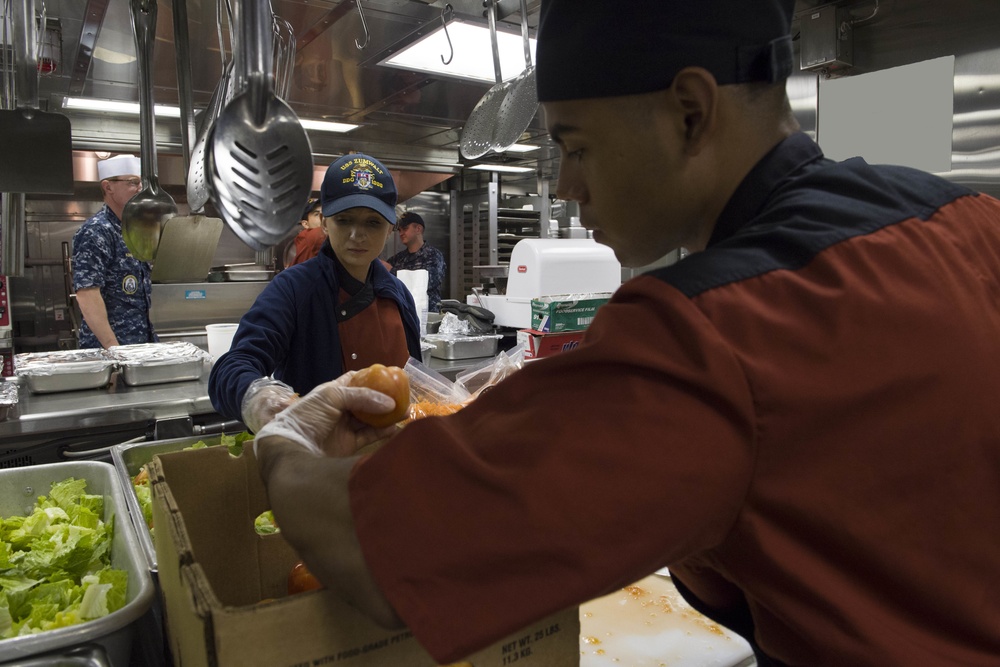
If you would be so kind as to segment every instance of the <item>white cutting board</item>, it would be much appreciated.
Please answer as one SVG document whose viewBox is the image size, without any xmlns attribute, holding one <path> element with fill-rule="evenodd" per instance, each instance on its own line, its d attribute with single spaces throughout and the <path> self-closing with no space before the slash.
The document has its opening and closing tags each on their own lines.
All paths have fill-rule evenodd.
<svg viewBox="0 0 1000 667">
<path fill-rule="evenodd" d="M 581 653 L 580 667 L 734 667 L 755 664 L 750 646 L 739 636 L 713 622 L 696 611 L 685 602 L 668 577 L 652 575 L 610 595 L 580 605 L 581 633 L 580 637 Z"/>
</svg>

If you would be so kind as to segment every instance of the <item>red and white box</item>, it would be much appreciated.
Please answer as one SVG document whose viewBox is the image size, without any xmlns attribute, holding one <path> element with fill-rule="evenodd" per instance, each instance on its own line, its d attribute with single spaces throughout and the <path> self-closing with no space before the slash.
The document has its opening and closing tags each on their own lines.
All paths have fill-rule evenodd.
<svg viewBox="0 0 1000 667">
<path fill-rule="evenodd" d="M 530 329 L 522 329 L 517 332 L 517 342 L 525 344 L 524 359 L 533 359 L 551 356 L 577 347 L 583 341 L 585 330 L 575 331 L 548 333 Z"/>
</svg>

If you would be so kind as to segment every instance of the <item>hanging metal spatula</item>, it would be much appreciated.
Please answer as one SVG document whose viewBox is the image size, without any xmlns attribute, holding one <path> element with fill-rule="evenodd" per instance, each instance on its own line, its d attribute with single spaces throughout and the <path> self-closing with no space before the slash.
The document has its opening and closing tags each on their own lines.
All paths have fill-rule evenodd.
<svg viewBox="0 0 1000 667">
<path fill-rule="evenodd" d="M 255 250 L 265 250 L 287 237 L 298 224 L 312 187 L 313 169 L 311 146 L 306 133 L 292 109 L 273 93 L 273 26 L 267 0 L 235 2 L 233 6 L 242 57 L 237 63 L 237 70 L 241 70 L 247 87 L 224 108 L 212 130 L 207 157 L 207 165 L 214 201 L 222 217 L 238 237 Z"/>
<path fill-rule="evenodd" d="M 0 192 L 31 193 L 73 194 L 73 182 L 71 125 L 69 119 L 61 114 L 39 111 L 38 106 L 38 46 L 34 0 L 13 0 L 9 15 L 14 46 L 18 105 L 16 109 L 0 110 Z"/>
</svg>

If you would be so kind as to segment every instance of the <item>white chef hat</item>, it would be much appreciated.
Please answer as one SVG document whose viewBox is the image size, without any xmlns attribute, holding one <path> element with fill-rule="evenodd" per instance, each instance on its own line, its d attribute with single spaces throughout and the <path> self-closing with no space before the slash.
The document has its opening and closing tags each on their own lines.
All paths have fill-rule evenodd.
<svg viewBox="0 0 1000 667">
<path fill-rule="evenodd" d="M 129 154 L 123 154 L 98 161 L 97 165 L 99 180 L 103 180 L 119 176 L 137 176 L 141 175 L 141 164 L 140 159 L 133 155 Z"/>
</svg>

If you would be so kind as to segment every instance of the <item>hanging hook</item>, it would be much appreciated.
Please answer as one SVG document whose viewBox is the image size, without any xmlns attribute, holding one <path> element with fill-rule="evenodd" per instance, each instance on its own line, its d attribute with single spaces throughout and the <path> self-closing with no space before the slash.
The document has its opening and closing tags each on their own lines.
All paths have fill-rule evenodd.
<svg viewBox="0 0 1000 667">
<path fill-rule="evenodd" d="M 362 0 L 355 0 L 357 5 L 362 24 L 364 31 L 364 42 L 362 43 L 355 39 L 355 45 L 359 50 L 363 50 L 368 44 L 370 40 L 370 34 L 363 11 L 362 4 Z"/>
<path fill-rule="evenodd" d="M 453 58 L 454 54 L 454 50 L 447 27 L 447 22 L 451 20 L 453 9 L 451 4 L 446 4 L 444 8 L 442 9 L 441 18 L 446 38 L 447 38 L 450 51 L 450 56 L 446 59 L 442 54 L 441 60 L 444 65 L 449 65 Z"/>
</svg>

